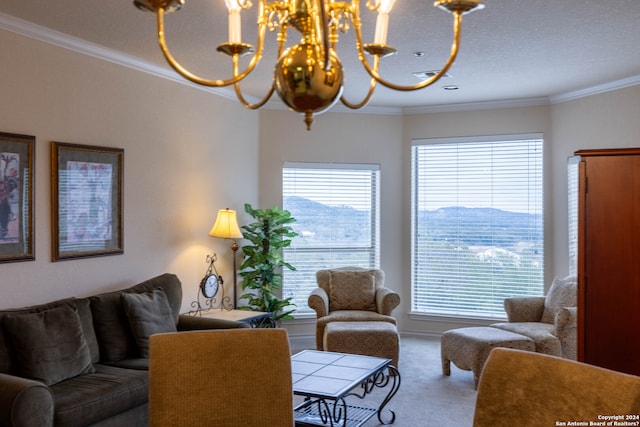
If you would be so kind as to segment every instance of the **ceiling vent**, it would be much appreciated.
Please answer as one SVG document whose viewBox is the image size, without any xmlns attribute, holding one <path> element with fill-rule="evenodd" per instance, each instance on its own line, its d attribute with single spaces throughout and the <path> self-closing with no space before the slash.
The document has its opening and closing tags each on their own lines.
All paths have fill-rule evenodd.
<svg viewBox="0 0 640 427">
<path fill-rule="evenodd" d="M 440 70 L 430 70 L 432 71 L 427 71 L 413 72 L 412 74 L 421 80 L 426 80 L 432 77 L 437 74 Z M 450 78 L 452 77 L 448 72 L 444 72 L 446 73 L 440 78 Z"/>
</svg>

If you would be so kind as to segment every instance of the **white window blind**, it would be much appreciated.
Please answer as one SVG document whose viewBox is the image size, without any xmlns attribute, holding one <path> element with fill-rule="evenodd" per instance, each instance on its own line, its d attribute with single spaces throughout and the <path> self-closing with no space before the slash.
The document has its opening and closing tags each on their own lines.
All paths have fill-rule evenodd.
<svg viewBox="0 0 640 427">
<path fill-rule="evenodd" d="M 543 295 L 543 175 L 542 160 L 543 142 L 540 134 L 528 135 L 454 139 L 419 140 L 413 141 L 412 154 L 412 311 L 416 313 L 478 317 L 504 317 L 503 299 L 507 297 Z"/>
<path fill-rule="evenodd" d="M 286 269 L 283 273 L 283 298 L 291 297 L 296 305 L 298 313 L 311 312 L 306 302 L 310 293 L 317 285 L 315 275 L 317 270 L 345 266 L 359 266 L 367 268 L 377 268 L 379 264 L 379 220 L 378 193 L 379 165 L 296 163 L 286 162 L 283 169 L 283 208 L 290 212 L 297 221 L 291 225 L 300 236 L 293 240 L 292 245 L 284 250 L 284 259 L 296 268 L 296 272 Z"/>
</svg>

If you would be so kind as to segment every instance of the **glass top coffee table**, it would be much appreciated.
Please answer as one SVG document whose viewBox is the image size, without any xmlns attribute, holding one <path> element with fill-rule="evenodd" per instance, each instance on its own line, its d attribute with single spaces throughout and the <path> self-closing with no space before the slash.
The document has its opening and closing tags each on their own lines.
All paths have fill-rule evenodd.
<svg viewBox="0 0 640 427">
<path fill-rule="evenodd" d="M 392 424 L 395 420 L 395 413 L 389 409 L 390 419 L 383 422 L 382 415 L 383 409 L 400 387 L 400 375 L 396 367 L 390 365 L 391 359 L 340 353 L 310 350 L 305 350 L 291 357 L 293 389 L 294 394 L 306 397 L 294 410 L 296 426 L 334 426 L 359 427 L 376 413 L 381 424 Z M 346 401 L 349 397 L 363 400 L 376 388 L 384 388 L 389 386 L 389 391 L 376 409 L 363 405 L 355 405 Z"/>
</svg>

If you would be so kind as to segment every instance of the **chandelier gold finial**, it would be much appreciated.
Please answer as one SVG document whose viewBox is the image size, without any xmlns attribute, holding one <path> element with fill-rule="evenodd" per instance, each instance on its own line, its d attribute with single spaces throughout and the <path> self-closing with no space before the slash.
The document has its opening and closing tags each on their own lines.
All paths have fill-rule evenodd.
<svg viewBox="0 0 640 427">
<path fill-rule="evenodd" d="M 225 80 L 204 79 L 190 72 L 176 61 L 166 45 L 164 27 L 164 15 L 181 9 L 186 0 L 134 0 L 134 5 L 140 9 L 155 12 L 157 17 L 158 41 L 162 52 L 170 66 L 183 77 L 197 84 L 212 87 L 220 87 L 233 85 L 239 101 L 247 108 L 256 109 L 264 105 L 275 91 L 290 109 L 304 115 L 307 130 L 311 129 L 313 115 L 329 110 L 339 99 L 347 108 L 356 109 L 364 107 L 372 96 L 377 84 L 399 91 L 415 91 L 431 85 L 446 73 L 453 63 L 459 50 L 462 15 L 485 7 L 481 0 L 435 0 L 434 6 L 452 13 L 454 33 L 449 57 L 440 71 L 428 79 L 414 85 L 398 85 L 384 79 L 378 72 L 380 58 L 396 53 L 395 49 L 387 44 L 387 32 L 390 12 L 396 0 L 368 0 L 367 8 L 378 13 L 373 43 L 362 43 L 359 0 L 342 1 L 332 0 L 259 0 L 257 47 L 241 42 L 240 13 L 253 5 L 247 0 L 224 0 L 229 12 L 229 40 L 219 45 L 217 50 L 231 57 L 233 66 L 233 76 Z M 368 92 L 360 103 L 352 103 L 346 100 L 342 94 L 344 82 L 344 71 L 335 49 L 339 37 L 337 33 L 349 30 L 349 21 L 351 21 L 355 35 L 358 58 L 371 78 Z M 277 33 L 278 51 L 272 86 L 264 98 L 256 104 L 248 103 L 243 97 L 239 83 L 254 70 L 262 56 L 267 29 Z M 295 29 L 301 34 L 300 42 L 285 48 L 289 26 Z M 254 54 L 245 69 L 240 72 L 237 58 L 250 54 Z M 366 57 L 365 52 L 374 58 L 372 65 Z"/>
</svg>

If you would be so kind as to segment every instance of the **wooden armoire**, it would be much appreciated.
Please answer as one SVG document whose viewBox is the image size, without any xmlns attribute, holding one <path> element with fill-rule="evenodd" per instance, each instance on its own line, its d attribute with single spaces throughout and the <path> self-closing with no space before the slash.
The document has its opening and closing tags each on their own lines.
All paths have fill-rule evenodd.
<svg viewBox="0 0 640 427">
<path fill-rule="evenodd" d="M 618 149 L 581 150 L 574 153 L 579 156 L 578 236 L 578 360 L 591 364 L 631 374 L 640 375 L 640 148 Z"/>
</svg>

